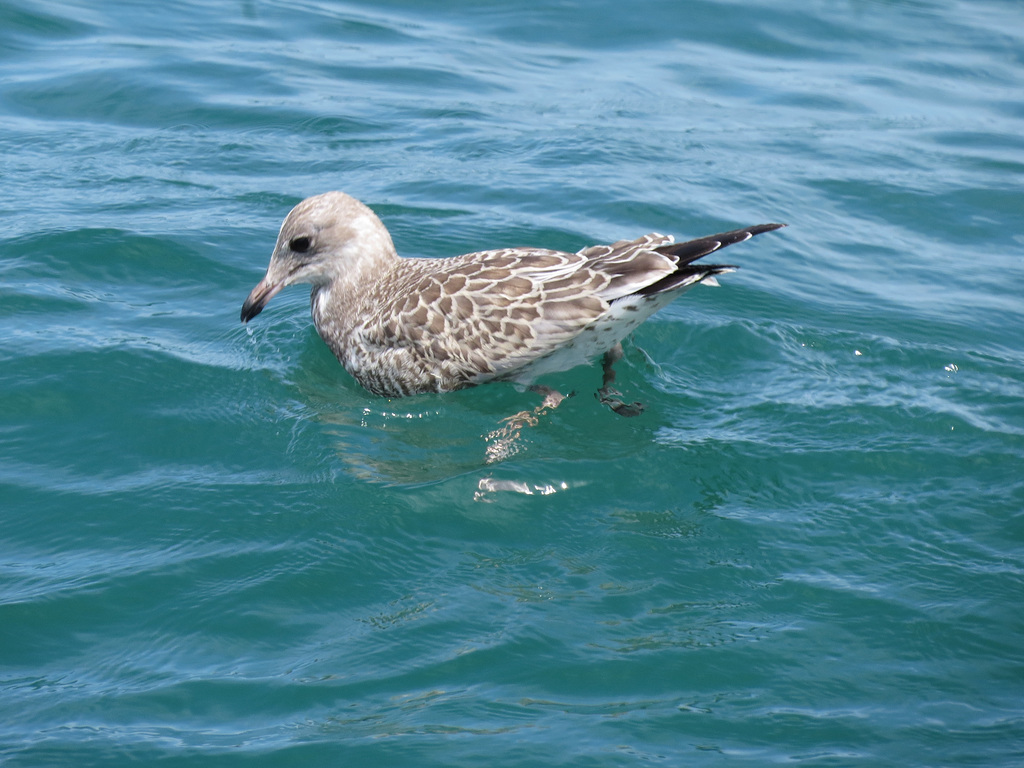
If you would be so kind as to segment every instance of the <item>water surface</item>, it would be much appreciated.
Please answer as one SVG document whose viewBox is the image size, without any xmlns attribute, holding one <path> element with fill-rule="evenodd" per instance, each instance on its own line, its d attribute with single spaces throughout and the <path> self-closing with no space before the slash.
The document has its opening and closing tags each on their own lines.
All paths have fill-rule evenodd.
<svg viewBox="0 0 1024 768">
<path fill-rule="evenodd" d="M 1024 591 L 1024 241 L 1022 226 L 1024 16 L 1015 2 L 678 3 L 373 3 L 58 3 L 0 1 L 0 521 L 0 760 L 10 765 L 625 765 L 1018 766 L 1024 758 Z M 439 256 L 524 243 L 566 249 L 658 231 L 685 237 L 776 219 L 791 226 L 729 250 L 742 269 L 662 310 L 630 338 L 617 383 L 648 409 L 639 419 L 617 418 L 591 397 L 601 370 L 583 367 L 547 382 L 578 394 L 523 432 L 504 461 L 486 462 L 501 419 L 537 403 L 508 384 L 390 402 L 367 394 L 342 370 L 312 329 L 304 290 L 288 289 L 248 328 L 238 323 L 239 305 L 264 271 L 281 218 L 303 196 L 343 188 L 377 210 L 405 256 Z"/>
</svg>

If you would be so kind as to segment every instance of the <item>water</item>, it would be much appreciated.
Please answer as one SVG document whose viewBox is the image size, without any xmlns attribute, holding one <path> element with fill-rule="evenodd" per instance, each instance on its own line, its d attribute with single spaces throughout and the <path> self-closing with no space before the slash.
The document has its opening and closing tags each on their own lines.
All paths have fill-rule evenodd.
<svg viewBox="0 0 1024 768">
<path fill-rule="evenodd" d="M 1024 760 L 1024 332 L 1024 138 L 1024 14 L 1017 2 L 492 3 L 63 3 L 0 2 L 0 520 L 0 762 L 13 766 L 215 765 L 608 766 L 632 765 L 1019 766 Z M 376 208 L 405 255 L 439 256 L 510 244 L 573 248 L 657 230 L 690 237 L 767 220 L 791 225 L 728 251 L 743 268 L 718 289 L 698 288 L 642 326 L 628 344 L 617 383 L 649 408 L 639 419 L 617 418 L 592 399 L 599 369 L 577 369 L 550 382 L 579 394 L 523 432 L 504 460 L 486 463 L 489 434 L 535 400 L 507 385 L 391 402 L 367 395 L 339 367 L 312 329 L 304 290 L 288 289 L 248 329 L 237 322 L 241 302 L 263 272 L 282 216 L 303 196 L 340 187 Z"/>
</svg>

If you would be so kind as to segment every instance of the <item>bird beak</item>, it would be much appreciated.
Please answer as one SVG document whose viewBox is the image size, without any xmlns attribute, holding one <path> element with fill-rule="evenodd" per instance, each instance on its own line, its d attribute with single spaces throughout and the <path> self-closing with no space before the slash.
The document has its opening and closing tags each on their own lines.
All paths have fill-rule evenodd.
<svg viewBox="0 0 1024 768">
<path fill-rule="evenodd" d="M 259 314 L 270 300 L 280 291 L 284 283 L 271 284 L 266 277 L 257 284 L 243 304 L 241 312 L 241 322 L 246 323 L 251 320 Z"/>
</svg>

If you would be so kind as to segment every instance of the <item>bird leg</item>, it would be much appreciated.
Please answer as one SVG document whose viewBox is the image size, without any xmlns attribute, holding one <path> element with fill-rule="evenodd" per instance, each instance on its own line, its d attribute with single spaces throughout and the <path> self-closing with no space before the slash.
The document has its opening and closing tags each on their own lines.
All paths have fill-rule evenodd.
<svg viewBox="0 0 1024 768">
<path fill-rule="evenodd" d="M 540 414 L 546 409 L 555 409 L 564 399 L 575 396 L 575 392 L 570 392 L 567 396 L 549 387 L 541 385 L 533 385 L 529 387 L 530 391 L 534 392 L 543 396 L 543 400 L 542 405 L 535 409 L 536 413 Z"/>
<path fill-rule="evenodd" d="M 595 395 L 601 403 L 610 407 L 613 411 L 622 416 L 629 417 L 637 416 L 644 412 L 645 406 L 641 403 L 636 401 L 628 404 L 621 399 L 621 393 L 611 386 L 616 378 L 616 373 L 613 366 L 624 355 L 621 343 L 617 344 L 605 353 L 602 363 L 603 375 L 603 381 L 602 386 Z"/>
<path fill-rule="evenodd" d="M 556 408 L 563 400 L 575 394 L 564 395 L 557 391 L 545 386 L 535 385 L 530 387 L 531 391 L 543 395 L 544 399 L 541 404 L 530 411 L 525 410 L 501 420 L 503 426 L 487 435 L 488 444 L 486 449 L 487 463 L 491 463 L 505 459 L 517 453 L 519 449 L 518 441 L 523 428 L 536 426 L 540 419 L 548 410 Z"/>
</svg>

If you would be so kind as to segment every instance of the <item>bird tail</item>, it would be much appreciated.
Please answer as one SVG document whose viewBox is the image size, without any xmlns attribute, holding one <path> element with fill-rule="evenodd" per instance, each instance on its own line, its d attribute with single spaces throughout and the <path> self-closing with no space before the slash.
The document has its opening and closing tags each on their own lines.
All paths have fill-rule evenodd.
<svg viewBox="0 0 1024 768">
<path fill-rule="evenodd" d="M 715 264 L 692 264 L 697 260 L 730 245 L 745 241 L 756 235 L 782 228 L 786 224 L 776 223 L 768 223 L 734 230 L 679 243 L 671 243 L 653 248 L 656 252 L 674 258 L 677 263 L 676 271 L 669 275 L 637 292 L 642 295 L 651 295 L 668 291 L 699 281 L 709 281 L 713 276 L 738 269 L 737 265 Z"/>
</svg>

